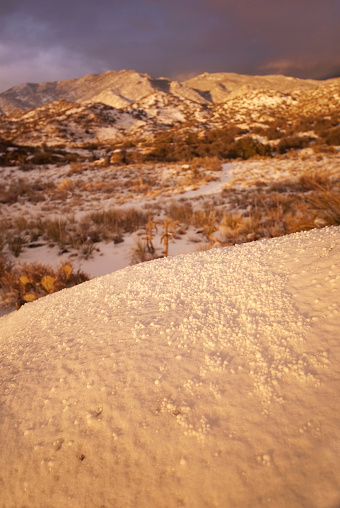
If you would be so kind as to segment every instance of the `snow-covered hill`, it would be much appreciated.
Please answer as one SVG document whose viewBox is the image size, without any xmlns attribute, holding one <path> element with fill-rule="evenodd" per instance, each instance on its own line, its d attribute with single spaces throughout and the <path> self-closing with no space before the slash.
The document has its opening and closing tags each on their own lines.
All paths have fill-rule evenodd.
<svg viewBox="0 0 340 508">
<path fill-rule="evenodd" d="M 0 94 L 0 110 L 4 114 L 8 115 L 37 108 L 57 100 L 64 100 L 68 102 L 100 102 L 116 108 L 123 108 L 157 91 L 161 91 L 182 99 L 187 99 L 199 103 L 220 103 L 250 91 L 266 89 L 278 91 L 282 93 L 290 93 L 297 90 L 312 90 L 329 83 L 339 84 L 339 79 L 328 80 L 324 81 L 306 80 L 283 76 L 250 76 L 231 73 L 205 73 L 182 83 L 164 78 L 155 79 L 147 74 L 129 70 L 109 71 L 99 75 L 89 74 L 80 78 L 61 81 L 39 83 L 26 83 L 12 88 Z"/>
<path fill-rule="evenodd" d="M 305 91 L 318 88 L 324 82 L 308 79 L 301 79 L 280 75 L 275 75 L 253 76 L 230 73 L 204 73 L 184 82 L 185 85 L 200 91 L 205 94 L 209 93 L 211 100 L 215 103 L 221 103 L 231 98 L 245 94 L 249 91 L 262 90 L 274 90 L 283 93 L 290 93 L 295 90 L 303 90 Z M 334 80 L 326 80 L 324 83 L 336 81 Z"/>
<path fill-rule="evenodd" d="M 157 91 L 162 91 L 171 95 L 203 103 L 207 102 L 199 92 L 182 84 L 163 78 L 155 79 L 146 74 L 125 70 L 121 71 L 108 71 L 99 75 L 91 74 L 75 79 L 37 84 L 33 83 L 22 84 L 0 94 L 0 111 L 8 115 L 37 108 L 57 100 L 80 103 L 87 102 L 100 102 L 116 108 L 123 108 Z"/>
<path fill-rule="evenodd" d="M 34 145 L 45 143 L 49 145 L 87 143 L 92 139 L 117 141 L 123 136 L 136 137 L 147 136 L 180 125 L 194 129 L 221 127 L 232 124 L 249 125 L 260 122 L 265 125 L 277 119 L 284 120 L 288 123 L 299 117 L 312 118 L 319 115 L 329 115 L 338 114 L 340 107 L 340 79 L 322 81 L 304 80 L 282 76 L 247 76 L 228 73 L 204 74 L 182 83 L 164 78 L 155 79 L 146 74 L 130 71 L 108 71 L 100 75 L 90 74 L 78 79 L 37 84 L 23 84 L 0 94 L 0 134 L 3 139 L 19 144 Z M 98 114 L 95 122 L 91 122 L 94 108 L 107 111 L 107 115 Z M 136 116 L 143 121 L 136 124 Z M 76 129 L 71 127 L 76 124 Z"/>
<path fill-rule="evenodd" d="M 131 71 L 109 71 L 101 75 L 88 75 L 78 79 L 49 83 L 20 85 L 0 95 L 0 124 L 0 136 L 6 141 L 20 145 L 39 146 L 44 143 L 50 146 L 61 145 L 75 146 L 93 141 L 115 143 L 128 138 L 134 141 L 147 138 L 168 129 L 182 127 L 186 130 L 200 131 L 211 128 L 221 128 L 237 125 L 249 130 L 255 125 L 265 128 L 278 121 L 292 128 L 301 118 L 306 120 L 306 130 L 311 129 L 308 124 L 323 116 L 336 127 L 340 108 L 340 79 L 335 79 L 321 82 L 277 76 L 245 76 L 230 74 L 205 74 L 184 83 L 169 80 L 165 78 L 154 79 L 147 75 Z"/>
<path fill-rule="evenodd" d="M 332 508 L 340 505 L 339 457 L 340 373 L 339 313 L 340 291 L 340 228 L 332 227 L 239 246 L 155 261 L 128 268 L 25 305 L 19 311 L 0 318 L 1 398 L 0 434 L 1 438 L 0 471 L 1 507 L 52 507 L 92 508 L 101 506 L 174 508 L 180 506 L 194 508 L 219 507 Z"/>
</svg>

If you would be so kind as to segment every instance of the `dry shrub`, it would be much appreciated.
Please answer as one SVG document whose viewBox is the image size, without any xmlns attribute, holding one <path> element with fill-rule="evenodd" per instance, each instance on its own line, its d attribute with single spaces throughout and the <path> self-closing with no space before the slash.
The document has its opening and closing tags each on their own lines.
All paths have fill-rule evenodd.
<svg viewBox="0 0 340 508">
<path fill-rule="evenodd" d="M 110 210 L 94 212 L 84 218 L 100 226 L 103 226 L 112 233 L 117 233 L 117 231 L 134 232 L 147 222 L 147 214 L 135 208 L 119 209 L 111 208 Z"/>
<path fill-rule="evenodd" d="M 1 297 L 5 306 L 15 306 L 19 308 L 25 303 L 34 301 L 39 298 L 58 291 L 65 288 L 71 287 L 89 280 L 88 275 L 79 270 L 75 271 L 70 263 L 65 263 L 61 265 L 55 270 L 49 266 L 36 263 L 26 263 L 13 268 L 13 266 L 5 263 L 0 273 L 0 279 Z"/>
<path fill-rule="evenodd" d="M 49 184 L 43 184 L 40 182 L 35 182 L 32 187 L 32 184 L 25 179 L 19 178 L 19 179 L 11 182 L 8 186 L 4 185 L 0 185 L 0 203 L 10 205 L 16 203 L 21 197 L 28 201 L 35 203 L 46 200 L 45 190 Z"/>
<path fill-rule="evenodd" d="M 13 267 L 13 262 L 8 259 L 4 254 L 0 253 L 0 277 L 6 271 L 11 271 Z M 1 287 L 1 279 L 0 281 L 0 289 Z"/>
<path fill-rule="evenodd" d="M 194 212 L 192 219 L 192 225 L 202 228 L 205 235 L 208 239 L 217 229 L 217 225 L 219 220 L 221 216 L 221 212 L 218 211 L 211 208 L 205 210 L 198 210 Z"/>
<path fill-rule="evenodd" d="M 335 188 L 331 189 L 318 186 L 317 191 L 318 191 L 307 197 L 307 201 L 314 211 L 315 216 L 314 221 L 315 225 L 328 226 L 336 226 L 340 225 L 340 188 Z"/>
<path fill-rule="evenodd" d="M 87 169 L 89 168 L 77 160 L 76 162 L 70 162 L 70 167 L 68 171 L 68 174 L 77 174 L 81 173 Z"/>
<path fill-rule="evenodd" d="M 16 217 L 14 220 L 14 222 L 15 228 L 19 230 L 19 232 L 21 232 L 25 230 L 27 228 L 28 224 L 27 220 L 25 217 L 21 216 L 22 217 Z"/>
<path fill-rule="evenodd" d="M 67 235 L 68 237 L 67 229 L 68 221 L 64 219 L 57 219 L 55 220 L 40 221 L 39 226 L 41 231 L 46 235 L 48 239 L 62 246 L 67 242 Z"/>
<path fill-rule="evenodd" d="M 65 193 L 72 192 L 75 188 L 75 182 L 71 180 L 72 179 L 66 177 L 58 184 L 56 189 L 58 193 Z"/>
<path fill-rule="evenodd" d="M 85 242 L 81 243 L 80 247 L 80 251 L 81 257 L 85 259 L 89 259 L 92 255 L 94 250 L 94 243 L 91 239 L 87 239 Z"/>
<path fill-rule="evenodd" d="M 204 169 L 208 171 L 220 171 L 222 170 L 222 166 L 221 162 L 219 158 L 215 156 L 211 156 L 213 157 L 206 157 L 196 158 L 192 161 L 191 165 L 194 169 L 196 167 Z"/>
<path fill-rule="evenodd" d="M 25 242 L 22 236 L 20 234 L 18 235 L 9 235 L 7 238 L 7 242 L 9 249 L 14 255 L 16 257 L 18 257 L 21 253 L 23 249 Z"/>
<path fill-rule="evenodd" d="M 288 136 L 281 139 L 277 146 L 278 150 L 280 154 L 284 154 L 290 150 L 294 150 L 306 148 L 309 144 L 310 142 L 310 138 L 304 136 L 300 136 L 294 135 L 292 136 Z"/>
<path fill-rule="evenodd" d="M 340 126 L 336 126 L 335 128 L 332 128 L 326 131 L 321 133 L 321 135 L 324 139 L 327 144 L 330 145 L 335 146 L 339 146 L 340 144 Z"/>
<path fill-rule="evenodd" d="M 150 252 L 146 239 L 142 239 L 138 237 L 136 238 L 135 244 L 131 249 L 131 265 L 137 264 L 142 262 L 149 261 L 158 257 L 155 253 L 156 252 Z"/>
<path fill-rule="evenodd" d="M 185 175 L 184 177 L 180 179 L 179 184 L 181 186 L 185 186 L 183 187 L 194 185 L 192 184 L 197 184 L 198 182 L 202 182 L 202 184 L 205 180 L 204 176 L 197 166 L 195 167 L 193 166 L 190 171 L 186 171 Z"/>
<path fill-rule="evenodd" d="M 313 149 L 314 153 L 319 154 L 336 154 L 337 152 L 336 148 L 335 148 L 331 145 L 319 144 L 315 144 L 314 146 L 313 144 Z"/>
<path fill-rule="evenodd" d="M 146 179 L 141 176 L 138 177 L 127 182 L 126 181 L 126 186 L 128 186 L 131 191 L 138 193 L 142 193 L 146 192 L 149 188 L 150 184 Z"/>
<path fill-rule="evenodd" d="M 34 165 L 39 165 L 54 164 L 60 161 L 60 158 L 51 152 L 49 151 L 41 151 L 43 152 L 38 152 L 34 154 L 32 158 L 30 159 L 30 163 Z"/>
<path fill-rule="evenodd" d="M 113 192 L 112 183 L 108 184 L 101 181 L 100 182 L 84 181 L 86 182 L 82 182 L 79 186 L 79 190 L 82 191 L 91 191 L 100 192 L 111 193 Z"/>
<path fill-rule="evenodd" d="M 302 189 L 307 191 L 311 190 L 316 189 L 321 186 L 328 186 L 330 182 L 329 177 L 325 172 L 318 171 L 313 173 L 307 172 L 303 173 L 299 178 L 297 182 Z"/>
<path fill-rule="evenodd" d="M 234 214 L 228 213 L 224 214 L 222 220 L 219 225 L 216 236 L 209 236 L 210 241 L 216 241 L 223 245 L 228 245 L 237 243 L 241 243 L 254 240 L 256 238 L 260 223 L 261 215 L 257 212 L 246 217 L 241 214 Z"/>
<path fill-rule="evenodd" d="M 167 215 L 173 219 L 174 220 L 178 220 L 187 224 L 190 224 L 194 211 L 193 213 L 193 208 L 191 202 L 186 203 L 181 205 L 175 202 L 174 202 L 168 207 L 167 211 Z"/>
</svg>

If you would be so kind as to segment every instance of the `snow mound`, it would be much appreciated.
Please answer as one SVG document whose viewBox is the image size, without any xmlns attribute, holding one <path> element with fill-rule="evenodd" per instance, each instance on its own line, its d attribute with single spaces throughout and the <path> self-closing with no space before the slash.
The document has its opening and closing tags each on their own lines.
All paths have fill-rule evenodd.
<svg viewBox="0 0 340 508">
<path fill-rule="evenodd" d="M 340 440 L 338 431 L 340 423 L 340 320 L 340 227 L 300 233 L 281 238 L 150 262 L 124 269 L 26 305 L 17 312 L 0 318 L 1 403 L 0 434 L 1 440 L 0 471 L 1 507 L 167 507 L 331 507 L 340 505 Z"/>
</svg>

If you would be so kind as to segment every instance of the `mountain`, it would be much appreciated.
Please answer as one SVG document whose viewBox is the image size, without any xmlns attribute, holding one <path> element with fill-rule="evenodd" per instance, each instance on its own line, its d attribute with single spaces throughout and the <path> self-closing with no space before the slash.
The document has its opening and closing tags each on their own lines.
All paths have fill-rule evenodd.
<svg viewBox="0 0 340 508">
<path fill-rule="evenodd" d="M 100 75 L 90 74 L 78 79 L 34 84 L 28 83 L 10 89 L 0 95 L 0 134 L 3 140 L 21 145 L 38 145 L 44 143 L 52 146 L 61 144 L 76 145 L 92 142 L 96 139 L 102 142 L 114 142 L 128 138 L 141 139 L 174 128 L 183 128 L 195 131 L 233 125 L 238 125 L 248 130 L 258 123 L 266 129 L 274 122 L 298 123 L 302 117 L 331 117 L 331 126 L 337 125 L 336 117 L 340 109 L 340 78 L 323 81 L 305 80 L 283 76 L 250 76 L 227 73 L 203 74 L 184 82 L 172 81 L 166 78 L 155 79 L 146 74 L 125 70 L 120 72 L 108 71 Z M 313 130 L 313 124 L 308 130 Z"/>
<path fill-rule="evenodd" d="M 238 95 L 242 95 L 250 91 L 266 89 L 274 90 L 284 93 L 290 93 L 294 90 L 308 90 L 317 88 L 325 84 L 335 82 L 340 83 L 340 78 L 323 81 L 307 80 L 283 76 L 250 76 L 231 73 L 205 73 L 182 83 L 164 78 L 155 79 L 148 75 L 134 71 L 121 70 L 123 71 L 108 71 L 100 75 L 89 74 L 77 79 L 43 83 L 39 84 L 27 83 L 12 88 L 0 94 L 0 109 L 3 114 L 9 115 L 37 108 L 56 100 L 64 100 L 68 102 L 100 102 L 116 108 L 123 108 L 157 91 L 161 91 L 181 99 L 185 98 L 198 103 L 218 103 L 223 102 Z"/>
<path fill-rule="evenodd" d="M 0 108 L 3 114 L 10 115 L 21 112 L 31 110 L 57 100 L 80 103 L 89 102 L 99 102 L 117 108 L 123 108 L 157 91 L 168 93 L 176 97 L 185 98 L 201 103 L 207 102 L 199 92 L 177 82 L 173 82 L 165 78 L 155 79 L 146 74 L 125 70 L 121 71 L 108 71 L 100 75 L 88 74 L 81 78 L 37 84 L 27 83 L 13 88 L 0 94 Z"/>
<path fill-rule="evenodd" d="M 308 90 L 318 88 L 321 83 L 320 81 L 305 79 L 301 79 L 279 75 L 255 76 L 243 75 L 232 73 L 205 73 L 184 82 L 187 86 L 200 91 L 214 103 L 220 103 L 236 96 L 242 95 L 250 91 L 261 90 L 274 90 L 283 93 L 290 93 L 294 90 Z"/>
<path fill-rule="evenodd" d="M 127 268 L 27 304 L 18 311 L 0 318 L 1 447 L 0 462 L 1 506 L 8 508 L 24 507 L 145 508 L 270 507 L 329 508 L 339 506 L 340 490 L 339 417 L 340 413 L 339 376 L 340 355 L 339 324 L 340 279 L 338 273 L 340 249 L 340 227 L 310 231 L 264 241 L 159 260 Z"/>
</svg>

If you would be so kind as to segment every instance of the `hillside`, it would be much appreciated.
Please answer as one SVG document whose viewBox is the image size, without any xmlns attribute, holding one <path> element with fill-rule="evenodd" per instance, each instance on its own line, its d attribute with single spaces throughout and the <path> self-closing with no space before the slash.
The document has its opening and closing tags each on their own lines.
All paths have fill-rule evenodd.
<svg viewBox="0 0 340 508">
<path fill-rule="evenodd" d="M 157 91 L 162 91 L 182 98 L 186 97 L 198 102 L 206 102 L 198 92 L 179 83 L 163 78 L 156 79 L 146 74 L 126 70 L 122 71 L 108 71 L 100 75 L 90 74 L 81 78 L 62 81 L 41 83 L 41 84 L 28 83 L 20 85 L 0 94 L 0 109 L 3 113 L 8 115 L 37 108 L 57 100 L 64 100 L 68 102 L 99 102 L 117 108 L 123 108 Z"/>
<path fill-rule="evenodd" d="M 321 121 L 325 122 L 324 128 L 336 127 L 339 119 L 340 99 L 340 78 L 323 81 L 304 80 L 282 76 L 248 76 L 224 73 L 204 74 L 182 83 L 163 78 L 156 79 L 134 71 L 108 71 L 100 75 L 90 74 L 78 79 L 37 84 L 24 84 L 0 94 L 0 134 L 3 140 L 19 145 L 38 146 L 43 143 L 52 146 L 64 145 L 77 146 L 89 143 L 95 139 L 103 143 L 117 143 L 128 138 L 131 142 L 145 144 L 145 140 L 153 139 L 161 133 L 174 129 L 177 136 L 181 134 L 181 130 L 195 132 L 236 125 L 251 133 L 254 128 L 270 129 L 273 124 L 279 122 L 279 128 L 287 130 L 287 124 L 296 132 L 307 133 L 315 131 L 314 124 Z"/>
<path fill-rule="evenodd" d="M 186 85 L 209 95 L 211 99 L 214 103 L 220 103 L 239 95 L 243 95 L 249 91 L 262 90 L 274 90 L 286 94 L 298 90 L 305 91 L 318 88 L 323 85 L 334 80 L 326 80 L 322 82 L 315 80 L 294 78 L 281 75 L 273 75 L 255 76 L 243 75 L 232 73 L 205 73 L 185 81 Z"/>
<path fill-rule="evenodd" d="M 1 507 L 13 508 L 20 506 L 90 508 L 103 506 L 151 508 L 264 507 L 332 508 L 340 504 L 339 457 L 339 378 L 340 348 L 339 342 L 340 282 L 338 264 L 340 253 L 340 231 L 339 227 L 305 232 L 276 239 L 151 262 L 122 270 L 28 304 L 16 313 L 0 318 L 1 404 L 0 434 L 3 438 L 0 459 Z"/>
</svg>

